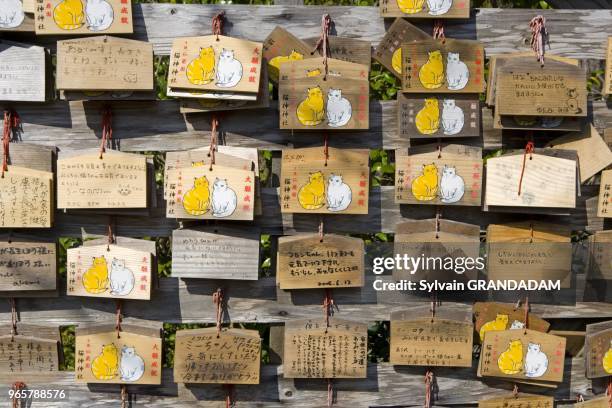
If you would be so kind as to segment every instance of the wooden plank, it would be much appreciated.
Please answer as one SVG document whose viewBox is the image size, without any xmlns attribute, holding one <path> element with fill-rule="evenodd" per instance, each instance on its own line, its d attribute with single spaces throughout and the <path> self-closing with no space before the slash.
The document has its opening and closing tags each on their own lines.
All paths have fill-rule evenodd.
<svg viewBox="0 0 612 408">
<path fill-rule="evenodd" d="M 0 45 L 0 55 L 2 59 L 3 69 L 3 74 L 0 78 L 0 100 L 7 101 L 23 101 L 44 102 L 46 96 L 45 79 L 46 81 L 45 68 L 47 54 L 44 48 L 36 45 L 25 44 L 9 42 L 2 42 Z"/>
</svg>

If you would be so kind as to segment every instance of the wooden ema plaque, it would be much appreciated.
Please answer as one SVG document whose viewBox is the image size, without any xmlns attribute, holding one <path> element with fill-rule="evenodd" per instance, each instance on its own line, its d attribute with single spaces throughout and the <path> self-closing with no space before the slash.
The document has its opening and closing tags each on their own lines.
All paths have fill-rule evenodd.
<svg viewBox="0 0 612 408">
<path fill-rule="evenodd" d="M 537 207 L 564 208 L 576 208 L 577 166 L 576 161 L 544 154 L 548 149 L 536 149 L 534 153 L 528 154 L 523 166 L 524 151 L 520 150 L 500 157 L 495 157 L 487 159 L 486 178 L 485 205 L 490 206 Z M 519 196 L 519 182 L 521 186 L 521 193 Z"/>
<path fill-rule="evenodd" d="M 35 170 L 30 168 L 9 165 L 8 169 L 0 180 L 0 227 L 5 228 L 50 228 L 53 220 L 53 173 L 46 171 Z"/>
<path fill-rule="evenodd" d="M 612 375 L 612 327 L 595 333 L 587 333 L 585 344 L 585 354 L 586 376 L 589 379 L 605 377 Z"/>
<path fill-rule="evenodd" d="M 160 329 L 122 324 L 121 331 L 118 335 L 114 325 L 83 327 L 76 327 L 75 376 L 77 383 L 137 384 L 161 385 L 162 349 L 162 341 L 160 335 Z"/>
<path fill-rule="evenodd" d="M 255 172 L 222 166 L 216 164 L 212 166 L 202 166 L 179 168 L 168 172 L 168 196 L 166 216 L 172 218 L 248 220 L 253 220 L 255 197 L 254 193 L 255 185 Z"/>
<path fill-rule="evenodd" d="M 587 280 L 612 280 L 612 230 L 607 231 L 598 231 L 589 237 L 589 254 L 590 254 L 587 272 Z"/>
<path fill-rule="evenodd" d="M 288 213 L 353 214 L 368 214 L 369 185 L 369 151 L 362 149 L 343 149 L 329 148 L 327 162 L 323 147 L 283 150 L 281 168 L 281 213 Z"/>
<path fill-rule="evenodd" d="M 373 58 L 380 63 L 401 81 L 402 75 L 402 49 L 401 45 L 406 42 L 418 40 L 428 40 L 432 37 L 403 18 L 396 18 L 389 28 L 386 32 L 383 38 L 376 48 L 372 55 Z"/>
<path fill-rule="evenodd" d="M 606 395 L 591 400 L 576 403 L 572 406 L 575 408 L 609 408 L 609 397 Z"/>
<path fill-rule="evenodd" d="M 153 90 L 153 51 L 152 44 L 146 42 L 107 36 L 64 40 L 57 42 L 57 67 L 56 80 L 58 89 L 67 90 L 113 91 L 117 90 L 140 91 Z"/>
<path fill-rule="evenodd" d="M 474 328 L 482 344 L 486 333 L 490 331 L 500 331 L 507 330 L 524 329 L 524 318 L 525 316 L 524 307 L 517 307 L 514 305 L 492 302 L 476 302 L 473 307 L 474 323 Z M 529 329 L 545 333 L 549 330 L 550 324 L 535 314 L 529 313 L 528 318 Z"/>
<path fill-rule="evenodd" d="M 461 205 L 480 206 L 481 202 L 482 176 L 482 148 L 451 144 L 438 145 L 434 144 L 409 148 L 408 155 L 396 153 L 395 203 L 404 204 Z"/>
<path fill-rule="evenodd" d="M 255 42 L 224 36 L 207 35 L 209 36 L 178 38 L 174 40 L 170 57 L 168 85 L 172 88 L 215 91 L 216 92 L 239 92 L 255 94 L 259 91 L 260 74 L 262 62 L 262 44 Z"/>
<path fill-rule="evenodd" d="M 310 129 L 315 130 L 328 129 L 369 129 L 369 91 L 368 66 L 334 59 L 328 59 L 328 73 L 326 78 L 323 58 L 313 58 L 300 61 L 290 61 L 281 65 L 280 70 L 279 93 L 280 129 Z"/>
<path fill-rule="evenodd" d="M 422 95 L 398 93 L 397 99 L 398 103 L 398 119 L 400 136 L 412 139 L 428 139 L 462 137 L 480 137 L 480 119 L 481 109 L 478 97 L 473 95 Z"/>
<path fill-rule="evenodd" d="M 305 42 L 299 39 L 289 32 L 280 26 L 277 26 L 268 36 L 264 41 L 263 46 L 263 57 L 268 65 L 268 72 L 271 82 L 278 83 L 280 71 L 280 66 L 286 62 L 313 58 L 312 52 L 313 48 Z"/>
<path fill-rule="evenodd" d="M 57 161 L 58 193 L 58 200 L 57 207 L 61 209 L 77 209 L 88 208 L 93 209 L 116 208 L 147 208 L 147 175 L 146 156 L 121 152 L 114 150 L 107 150 L 100 159 L 99 149 L 92 149 L 76 152 L 71 156 L 60 156 Z"/>
<path fill-rule="evenodd" d="M 485 334 L 479 364 L 478 377 L 499 377 L 527 381 L 531 384 L 545 384 L 553 382 L 559 383 L 563 381 L 564 362 L 566 340 L 565 338 L 530 330 L 514 330 L 490 331 Z"/>
<path fill-rule="evenodd" d="M 585 69 L 571 64 L 553 60 L 547 61 L 543 68 L 534 57 L 514 58 L 507 62 L 504 66 L 497 69 L 497 82 L 496 92 L 498 100 L 496 107 L 501 115 L 572 117 L 585 117 L 587 113 L 587 94 Z"/>
<path fill-rule="evenodd" d="M 371 67 L 372 55 L 372 45 L 370 41 L 355 39 L 357 38 L 343 37 L 332 35 L 328 35 L 328 43 L 330 51 L 327 57 L 335 59 L 358 64 L 368 67 L 368 72 Z M 320 38 L 320 36 L 305 39 L 304 41 L 309 45 L 311 52 L 316 48 L 316 45 Z M 313 53 L 314 56 L 323 56 L 321 48 Z"/>
<path fill-rule="evenodd" d="M 201 329 L 185 330 L 177 330 L 176 335 L 174 362 L 174 380 L 179 383 L 246 384 L 260 384 L 261 339 L 258 330 L 224 329 L 218 334 L 215 327 Z"/>
<path fill-rule="evenodd" d="M 328 328 L 324 319 L 309 319 L 289 321 L 285 322 L 284 339 L 283 376 L 287 378 L 367 378 L 367 324 L 334 318 L 330 318 Z"/>
<path fill-rule="evenodd" d="M 31 334 L 10 336 L 10 327 L 6 330 L 9 334 L 0 336 L 0 369 L 4 374 L 9 376 L 11 381 L 18 379 L 27 380 L 27 374 L 47 374 L 58 371 L 59 360 L 58 349 L 58 340 L 38 337 Z"/>
<path fill-rule="evenodd" d="M 380 6 L 381 16 L 386 17 L 404 17 L 414 19 L 426 19 L 430 18 L 453 19 L 469 19 L 470 15 L 470 0 L 390 0 L 380 0 Z"/>
<path fill-rule="evenodd" d="M 67 295 L 127 299 L 150 299 L 152 253 L 111 244 L 107 245 L 84 246 L 76 248 L 70 248 L 67 252 Z"/>
<path fill-rule="evenodd" d="M 572 256 L 571 229 L 563 225 L 550 224 L 539 222 L 528 222 L 524 222 L 502 225 L 490 224 L 487 229 L 488 256 L 487 275 L 489 281 L 502 280 L 543 280 L 560 281 L 561 288 L 570 288 L 572 281 Z"/>
<path fill-rule="evenodd" d="M 612 37 L 608 37 L 606 53 L 605 80 L 604 78 L 603 94 L 608 95 L 612 94 Z"/>
<path fill-rule="evenodd" d="M 4 294 L 10 294 L 18 292 L 29 292 L 54 290 L 57 288 L 56 249 L 56 243 L 27 241 L 12 237 L 0 243 L 0 292 Z"/>
<path fill-rule="evenodd" d="M 554 408 L 554 397 L 526 394 L 521 393 L 516 395 L 511 394 L 478 401 L 478 408 Z"/>
<path fill-rule="evenodd" d="M 130 0 L 36 0 L 35 15 L 35 27 L 36 35 L 67 35 L 100 34 L 133 34 L 132 9 Z"/>
<path fill-rule="evenodd" d="M 481 93 L 485 91 L 484 68 L 484 48 L 482 44 L 476 41 L 446 39 L 444 43 L 439 40 L 430 39 L 403 43 L 402 48 L 402 91 L 408 93 Z"/>
<path fill-rule="evenodd" d="M 608 218 L 612 217 L 612 170 L 604 170 L 601 175 L 600 187 L 598 200 L 597 215 L 599 217 Z"/>
<path fill-rule="evenodd" d="M 472 322 L 434 318 L 413 319 L 405 312 L 405 320 L 395 320 L 392 314 L 390 334 L 390 363 L 396 365 L 458 367 L 472 367 L 473 330 Z"/>
<path fill-rule="evenodd" d="M 242 229 L 232 229 L 225 227 L 216 227 L 203 230 L 185 229 L 174 230 L 172 234 L 172 276 L 183 278 L 229 279 L 242 280 L 257 280 L 259 271 L 259 244 L 260 234 Z"/>
<path fill-rule="evenodd" d="M 0 100 L 7 101 L 42 102 L 46 101 L 46 50 L 42 47 L 11 42 L 3 40 L 0 44 L 0 58 L 2 61 L 2 74 L 0 77 Z"/>
<path fill-rule="evenodd" d="M 295 236 L 279 237 L 278 242 L 277 267 L 276 277 L 277 285 L 280 289 L 334 288 L 341 287 L 362 287 L 364 283 L 364 243 L 363 239 L 330 234 L 326 234 L 321 238 L 319 234 L 300 234 Z"/>
</svg>

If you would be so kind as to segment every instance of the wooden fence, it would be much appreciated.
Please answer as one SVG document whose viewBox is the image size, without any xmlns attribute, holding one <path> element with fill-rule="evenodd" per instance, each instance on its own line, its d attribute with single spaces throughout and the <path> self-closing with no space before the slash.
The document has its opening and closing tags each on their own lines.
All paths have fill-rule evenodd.
<svg viewBox="0 0 612 408">
<path fill-rule="evenodd" d="M 144 319 L 175 323 L 214 322 L 211 294 L 219 286 L 225 287 L 231 321 L 271 324 L 270 348 L 273 364 L 263 366 L 260 386 L 237 386 L 235 396 L 239 407 L 325 407 L 328 386 L 322 381 L 284 379 L 282 375 L 282 323 L 288 320 L 321 315 L 322 290 L 292 292 L 276 289 L 274 278 L 232 283 L 192 279 L 160 278 L 149 302 L 126 301 L 123 310 L 127 320 Z M 139 4 L 134 6 L 134 38 L 151 42 L 157 55 L 168 55 L 174 37 L 207 34 L 211 17 L 222 9 L 227 14 L 226 34 L 261 41 L 279 24 L 301 38 L 317 37 L 320 29 L 320 15 L 329 12 L 335 23 L 335 34 L 370 41 L 375 47 L 392 21 L 381 18 L 377 7 L 330 7 L 287 5 L 265 6 L 212 6 L 165 4 Z M 114 137 L 122 151 L 171 151 L 205 146 L 210 136 L 209 116 L 205 114 L 181 116 L 177 101 L 114 102 Z M 56 146 L 61 150 L 82 149 L 100 145 L 100 102 L 72 102 L 58 101 L 45 104 L 12 104 L 24 121 L 22 141 Z M 424 393 L 423 369 L 370 363 L 367 380 L 337 380 L 334 391 L 338 407 L 381 407 L 422 406 Z M 608 35 L 612 35 L 612 10 L 547 10 L 540 12 L 547 18 L 552 53 L 580 59 L 590 67 L 601 67 Z M 488 55 L 527 50 L 528 22 L 537 13 L 533 10 L 511 9 L 475 9 L 470 20 L 447 22 L 446 37 L 476 39 L 484 44 Z M 322 145 L 320 134 L 279 131 L 277 106 L 262 110 L 228 112 L 223 115 L 221 138 L 225 144 L 271 150 Z M 19 318 L 24 322 L 53 326 L 108 321 L 114 318 L 114 304 L 106 299 L 66 297 L 62 288 L 58 297 L 45 299 L 31 298 L 18 299 Z M 405 208 L 393 203 L 393 187 L 379 187 L 370 192 L 370 214 L 362 216 L 333 216 L 324 218 L 327 232 L 352 233 L 393 232 L 400 219 L 433 217 L 435 210 L 426 206 Z M 171 370 L 164 370 L 162 386 L 128 386 L 132 406 L 160 407 L 223 406 L 224 391 L 220 386 L 178 385 L 173 382 Z M 388 320 L 392 311 L 418 307 L 422 302 L 400 295 L 379 294 L 372 289 L 372 273 L 366 273 L 366 284 L 363 288 L 336 290 L 335 299 L 340 308 L 336 316 L 368 321 Z M 409 141 L 398 137 L 395 102 L 374 102 L 370 106 L 370 130 L 335 134 L 330 141 L 331 147 L 396 149 L 409 147 Z M 508 391 L 509 383 L 477 379 L 473 369 L 437 369 L 437 407 L 475 407 L 479 398 Z M 75 384 L 73 372 L 61 372 L 55 375 L 31 376 L 26 383 L 69 390 L 70 402 L 32 404 L 48 407 L 110 407 L 119 405 L 119 386 Z M 263 215 L 256 218 L 253 228 L 275 236 L 316 230 L 318 222 L 305 215 L 281 215 L 277 191 L 280 162 L 274 154 L 272 183 L 263 190 Z M 165 237 L 179 226 L 175 220 L 165 218 L 164 202 L 160 197 L 152 208 L 141 211 L 126 211 L 113 215 L 117 235 Z M 586 323 L 612 318 L 612 304 L 585 302 L 580 292 L 576 306 L 533 305 L 533 311 L 552 321 L 558 328 L 583 330 Z M 570 406 L 577 393 L 589 397 L 602 392 L 603 384 L 585 380 L 583 357 L 566 358 L 565 380 L 557 390 L 524 389 L 554 396 L 558 407 Z M 56 214 L 55 227 L 44 234 L 57 237 L 104 234 L 110 214 L 81 211 Z M 569 213 L 541 215 L 544 219 L 571 225 L 574 230 L 604 230 L 604 221 L 596 216 L 597 186 L 583 186 L 577 208 Z M 524 137 L 519 133 L 503 133 L 493 128 L 491 111 L 483 107 L 483 137 L 460 142 L 482 145 L 485 150 L 524 146 Z M 443 217 L 485 225 L 520 219 L 517 214 L 481 212 L 480 208 L 445 208 Z M 612 127 L 612 113 L 603 101 L 591 102 L 592 121 L 600 131 Z M 57 37 L 33 38 L 30 34 L 8 35 L 4 37 L 44 44 L 53 51 Z M 0 320 L 10 321 L 10 309 L 2 302 Z M 426 31 L 431 31 L 431 21 L 417 24 Z M 470 304 L 449 304 L 445 307 L 470 308 Z M 570 6 L 577 2 L 558 0 L 558 4 Z M 545 137 L 536 142 L 543 145 L 549 139 Z M 595 8 L 601 1 L 588 1 Z"/>
</svg>

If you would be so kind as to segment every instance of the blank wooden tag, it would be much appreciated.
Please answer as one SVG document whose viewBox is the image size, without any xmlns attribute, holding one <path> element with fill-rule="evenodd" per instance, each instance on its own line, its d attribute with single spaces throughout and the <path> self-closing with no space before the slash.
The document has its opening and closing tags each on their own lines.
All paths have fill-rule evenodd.
<svg viewBox="0 0 612 408">
<path fill-rule="evenodd" d="M 206 90 L 218 92 L 240 92 L 256 94 L 259 88 L 263 44 L 255 42 L 224 36 L 209 35 L 200 37 L 186 37 L 174 39 L 170 58 L 168 83 L 171 88 L 202 90 Z"/>
<path fill-rule="evenodd" d="M 151 265 L 152 253 L 111 244 L 107 245 L 84 246 L 76 248 L 70 248 L 67 252 L 67 295 L 128 299 L 150 299 L 151 285 Z"/>
<path fill-rule="evenodd" d="M 524 308 L 501 303 L 491 302 L 476 302 L 473 307 L 473 312 L 475 324 L 474 327 L 482 343 L 485 333 L 489 331 L 508 330 L 520 329 L 524 328 L 524 323 L 525 315 Z M 528 325 L 530 330 L 546 333 L 550 327 L 549 323 L 533 313 L 528 313 Z"/>
<path fill-rule="evenodd" d="M 612 170 L 604 170 L 601 175 L 600 188 L 599 192 L 597 217 L 609 218 L 612 217 Z"/>
<path fill-rule="evenodd" d="M 172 236 L 172 276 L 183 278 L 229 279 L 244 280 L 257 280 L 259 269 L 259 233 L 235 229 L 215 227 L 204 230 L 184 229 L 174 230 Z"/>
<path fill-rule="evenodd" d="M 430 39 L 403 43 L 402 48 L 402 91 L 408 93 L 480 93 L 485 91 L 484 70 L 484 47 L 479 41 L 458 40 L 446 39 L 443 43 L 439 40 Z"/>
<path fill-rule="evenodd" d="M 56 153 L 56 148 L 52 147 L 27 143 L 18 142 L 9 144 L 9 165 L 42 171 L 52 173 L 53 169 L 54 156 Z M 0 152 L 4 155 L 4 147 L 0 145 Z"/>
<path fill-rule="evenodd" d="M 519 380 L 527 380 L 531 382 L 563 382 L 563 376 L 566 338 L 564 338 L 535 331 L 522 329 L 516 330 L 488 331 L 485 336 L 480 358 L 478 377 L 494 377 L 511 378 Z"/>
<path fill-rule="evenodd" d="M 0 370 L 4 373 L 8 373 L 13 381 L 18 378 L 28 380 L 23 374 L 47 374 L 58 371 L 59 360 L 58 349 L 58 340 L 38 337 L 33 335 L 19 335 L 11 336 L 9 327 L 7 329 L 8 335 L 0 335 Z"/>
<path fill-rule="evenodd" d="M 526 408 L 530 407 L 545 408 L 554 408 L 554 397 L 526 394 L 521 393 L 517 395 L 510 394 L 506 396 L 502 396 L 478 401 L 478 408 Z"/>
<path fill-rule="evenodd" d="M 606 61 L 603 91 L 603 95 L 608 95 L 612 94 L 612 37 L 608 37 L 606 55 Z"/>
<path fill-rule="evenodd" d="M 609 398 L 606 394 L 605 396 L 596 398 L 591 400 L 576 403 L 572 406 L 575 408 L 609 408 Z"/>
<path fill-rule="evenodd" d="M 608 328 L 594 333 L 587 332 L 585 343 L 585 354 L 586 376 L 589 379 L 605 377 L 612 375 L 612 328 Z"/>
<path fill-rule="evenodd" d="M 323 148 L 313 148 L 282 150 L 281 177 L 281 213 L 288 213 L 359 214 L 368 214 L 369 180 L 369 151 L 360 149 L 342 149 L 328 148 L 327 166 Z"/>
<path fill-rule="evenodd" d="M 396 365 L 458 367 L 472 367 L 473 330 L 472 322 L 437 318 L 426 318 L 414 319 L 414 314 L 402 313 L 402 316 L 392 314 L 391 318 L 390 349 L 390 363 Z"/>
<path fill-rule="evenodd" d="M 258 330 L 224 329 L 218 334 L 215 327 L 201 329 L 181 330 L 176 331 L 176 339 L 174 359 L 174 380 L 179 383 L 246 384 L 260 384 L 261 339 Z"/>
<path fill-rule="evenodd" d="M 587 115 L 587 101 L 586 76 L 585 69 L 574 65 L 554 60 L 546 61 L 543 68 L 534 57 L 513 58 L 503 66 L 497 69 L 498 73 L 496 93 L 498 98 L 497 110 L 502 115 L 551 116 L 556 117 L 560 116 L 583 117 Z"/>
<path fill-rule="evenodd" d="M 612 230 L 608 231 L 597 231 L 589 237 L 589 259 L 587 271 L 587 280 L 612 280 Z"/>
<path fill-rule="evenodd" d="M 37 6 L 35 10 L 35 29 L 37 35 L 59 35 L 106 34 L 133 34 L 132 11 L 131 0 L 101 0 L 96 9 L 99 15 L 90 14 L 85 0 L 37 0 Z"/>
<path fill-rule="evenodd" d="M 12 237 L 7 241 L 0 242 L 0 275 L 2 279 L 0 282 L 0 292 L 7 294 L 15 292 L 55 290 L 57 286 L 56 251 L 56 244 L 48 242 L 35 242 L 18 240 Z"/>
<path fill-rule="evenodd" d="M 268 64 L 268 72 L 271 82 L 278 83 L 280 71 L 279 72 L 280 65 L 288 61 L 305 59 L 314 57 L 311 53 L 313 48 L 305 42 L 299 39 L 281 26 L 276 26 L 264 41 L 263 46 L 263 57 Z"/>
<path fill-rule="evenodd" d="M 366 66 L 369 70 L 371 66 L 372 54 L 372 46 L 370 41 L 347 37 L 342 37 L 334 35 L 330 35 L 328 38 L 328 43 L 330 51 L 327 57 L 335 59 L 358 64 Z M 314 37 L 305 39 L 305 42 L 309 45 L 311 50 L 315 49 L 320 37 Z M 321 50 L 319 50 L 314 52 L 313 56 L 322 56 Z"/>
<path fill-rule="evenodd" d="M 438 2 L 433 2 L 422 0 L 380 0 L 380 9 L 382 17 L 405 17 L 414 19 L 440 18 L 445 19 L 468 19 L 470 16 L 470 0 L 462 0 Z"/>
<path fill-rule="evenodd" d="M 492 206 L 539 207 L 564 208 L 576 208 L 576 161 L 558 157 L 553 157 L 539 153 L 539 148 L 535 153 L 529 154 L 524 163 L 524 172 L 522 171 L 524 152 L 518 151 L 499 157 L 495 157 L 487 159 L 485 205 Z M 521 182 L 521 195 L 517 193 Z"/>
<path fill-rule="evenodd" d="M 423 94 L 423 95 L 398 93 L 398 119 L 400 136 L 412 139 L 427 139 L 461 137 L 480 137 L 480 117 L 481 109 L 478 97 L 473 95 L 442 95 L 438 96 Z"/>
<path fill-rule="evenodd" d="M 42 47 L 12 42 L 3 40 L 0 44 L 0 58 L 2 61 L 2 74 L 0 77 L 0 88 L 2 92 L 0 95 L 0 100 L 5 101 L 45 102 L 46 98 L 46 50 Z"/>
<path fill-rule="evenodd" d="M 277 267 L 276 279 L 278 287 L 282 289 L 332 288 L 341 287 L 362 287 L 364 282 L 364 243 L 363 239 L 330 234 L 326 234 L 322 237 L 318 234 L 300 234 L 295 236 L 279 237 L 278 242 Z"/>
<path fill-rule="evenodd" d="M 539 222 L 522 222 L 503 225 L 490 224 L 487 229 L 488 257 L 487 277 L 490 281 L 501 280 L 559 280 L 562 288 L 571 288 L 572 276 L 571 270 L 572 258 L 571 229 L 566 226 Z"/>
<path fill-rule="evenodd" d="M 0 227 L 7 228 L 51 228 L 53 217 L 53 173 L 29 168 L 8 165 L 8 169 L 0 180 Z"/>
<path fill-rule="evenodd" d="M 328 73 L 326 78 L 323 57 L 299 61 L 292 61 L 282 64 L 280 70 L 279 93 L 280 129 L 369 129 L 369 97 L 368 66 L 334 59 L 328 59 Z"/>
<path fill-rule="evenodd" d="M 435 144 L 415 147 L 408 149 L 408 155 L 396 153 L 395 203 L 407 204 L 452 205 L 466 205 L 479 206 L 481 202 L 482 174 L 482 148 L 453 144 L 439 145 Z"/>
<path fill-rule="evenodd" d="M 153 328 L 122 324 L 121 331 L 118 338 L 117 332 L 114 326 L 110 325 L 76 328 L 75 373 L 77 383 L 141 384 L 161 385 L 162 351 L 162 342 L 159 328 Z"/>
<path fill-rule="evenodd" d="M 57 88 L 63 90 L 89 90 L 93 91 L 138 90 L 142 91 L 153 90 L 153 49 L 151 43 L 115 37 L 103 36 L 58 41 L 57 48 Z"/>
<path fill-rule="evenodd" d="M 324 319 L 310 319 L 287 321 L 285 325 L 284 336 L 283 377 L 288 378 L 367 378 L 367 324 L 335 318 L 330 318 L 328 328 Z"/>
<path fill-rule="evenodd" d="M 396 18 L 386 32 L 383 38 L 376 48 L 372 55 L 374 59 L 380 63 L 399 79 L 402 79 L 402 43 L 417 40 L 425 40 L 432 37 L 403 18 Z"/>
</svg>

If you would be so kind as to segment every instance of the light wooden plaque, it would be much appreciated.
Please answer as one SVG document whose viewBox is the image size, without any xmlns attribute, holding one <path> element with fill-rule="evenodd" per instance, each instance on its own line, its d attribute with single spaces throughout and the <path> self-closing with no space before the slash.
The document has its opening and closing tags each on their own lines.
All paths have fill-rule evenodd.
<svg viewBox="0 0 612 408">
<path fill-rule="evenodd" d="M 586 276 L 588 280 L 612 280 L 612 230 L 606 231 L 597 231 L 589 237 L 589 262 Z"/>
<path fill-rule="evenodd" d="M 66 90 L 111 91 L 121 90 L 136 91 L 153 90 L 153 48 L 151 43 L 121 38 L 105 36 L 64 40 L 57 42 L 57 70 L 56 75 L 57 89 Z"/>
<path fill-rule="evenodd" d="M 608 37 L 606 55 L 605 78 L 603 89 L 604 95 L 608 95 L 612 94 L 612 37 Z"/>
<path fill-rule="evenodd" d="M 258 330 L 224 329 L 218 335 L 215 327 L 201 329 L 181 330 L 176 331 L 176 339 L 174 361 L 174 381 L 181 383 L 246 384 L 260 384 L 261 339 Z"/>
<path fill-rule="evenodd" d="M 10 241 L 0 242 L 0 276 L 2 279 L 0 282 L 0 292 L 13 293 L 11 292 L 34 291 L 40 291 L 55 290 L 57 286 L 56 251 L 56 244 L 47 242 L 23 242 L 10 240 Z"/>
<path fill-rule="evenodd" d="M 67 295 L 126 299 L 150 299 L 152 274 L 152 253 L 112 244 L 108 245 L 83 246 L 76 248 L 70 248 L 67 252 Z"/>
<path fill-rule="evenodd" d="M 0 227 L 7 228 L 50 228 L 53 220 L 53 173 L 28 168 L 8 165 L 8 169 L 0 180 Z"/>
<path fill-rule="evenodd" d="M 589 379 L 605 377 L 612 375 L 612 328 L 603 330 L 593 333 L 587 333 L 585 344 L 585 354 L 586 376 Z"/>
<path fill-rule="evenodd" d="M 268 65 L 268 72 L 271 82 L 278 83 L 281 64 L 289 61 L 313 58 L 312 52 L 313 48 L 303 41 L 299 39 L 281 26 L 277 26 L 268 36 L 264 41 L 263 46 L 263 57 Z"/>
<path fill-rule="evenodd" d="M 59 371 L 58 346 L 58 340 L 38 337 L 34 335 L 19 335 L 11 336 L 9 328 L 8 335 L 0 335 L 0 368 L 3 374 L 10 373 L 10 378 L 14 381 L 19 378 L 27 381 L 27 374 L 47 374 Z"/>
<path fill-rule="evenodd" d="M 529 407 L 548 408 L 554 408 L 554 397 L 526 394 L 521 393 L 517 395 L 510 394 L 506 396 L 496 397 L 478 401 L 478 408 L 525 408 Z"/>
<path fill-rule="evenodd" d="M 600 187 L 598 200 L 597 215 L 599 217 L 608 218 L 612 217 L 612 170 L 604 170 L 601 175 Z"/>
<path fill-rule="evenodd" d="M 380 0 L 380 12 L 383 17 L 404 17 L 412 19 L 427 19 L 431 18 L 452 19 L 469 19 L 470 15 L 470 0 L 438 1 L 412 0 Z"/>
<path fill-rule="evenodd" d="M 606 396 L 600 397 L 590 400 L 576 403 L 573 407 L 576 408 L 609 408 L 609 398 L 606 394 Z"/>
<path fill-rule="evenodd" d="M 46 50 L 42 47 L 5 41 L 0 42 L 0 58 L 2 61 L 2 74 L 0 77 L 0 100 L 7 101 L 42 102 L 46 101 Z"/>
<path fill-rule="evenodd" d="M 361 287 L 364 283 L 364 243 L 363 239 L 330 234 L 325 234 L 322 239 L 319 234 L 300 234 L 295 236 L 279 237 L 278 241 L 277 268 L 276 278 L 278 287 L 286 289 L 327 288 L 346 287 Z"/>
<path fill-rule="evenodd" d="M 358 64 L 368 67 L 368 71 L 371 67 L 372 55 L 372 43 L 368 40 L 364 40 L 348 37 L 343 37 L 335 35 L 330 35 L 328 38 L 329 52 L 328 57 L 335 59 Z M 315 49 L 316 45 L 320 38 L 320 35 L 303 40 L 309 45 L 311 50 Z M 312 54 L 317 57 L 323 56 L 321 48 Z"/>
<path fill-rule="evenodd" d="M 506 330 L 524 328 L 524 320 L 525 312 L 522 306 L 518 308 L 514 305 L 492 302 L 476 302 L 473 307 L 473 312 L 475 324 L 474 327 L 482 344 L 482 342 L 487 331 Z M 549 330 L 550 324 L 533 313 L 528 313 L 528 323 L 529 329 L 545 333 Z"/>
</svg>

